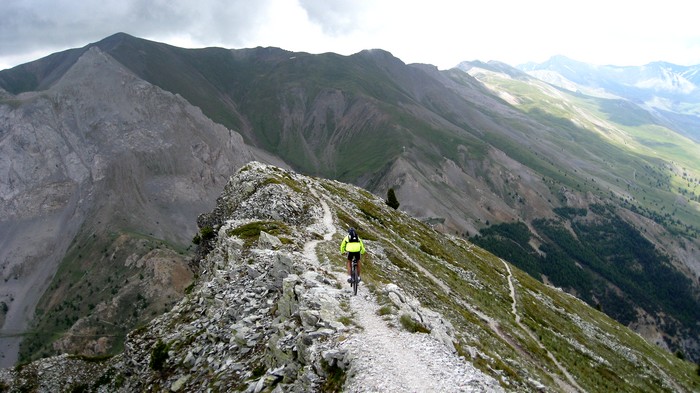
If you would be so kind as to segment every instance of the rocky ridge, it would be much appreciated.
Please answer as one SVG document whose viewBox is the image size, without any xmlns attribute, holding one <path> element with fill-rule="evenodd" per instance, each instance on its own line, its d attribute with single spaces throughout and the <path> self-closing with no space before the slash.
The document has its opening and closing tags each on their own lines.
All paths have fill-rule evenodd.
<svg viewBox="0 0 700 393">
<path fill-rule="evenodd" d="M 81 388 L 97 391 L 285 391 L 333 391 L 341 388 L 348 374 L 347 391 L 360 392 L 382 390 L 411 391 L 405 377 L 414 372 L 416 359 L 406 359 L 402 368 L 382 359 L 367 359 L 368 343 L 379 341 L 386 350 L 382 356 L 401 356 L 411 332 L 401 331 L 398 315 L 408 315 L 430 330 L 430 335 L 415 333 L 414 347 L 421 355 L 420 361 L 430 364 L 436 379 L 422 381 L 428 391 L 491 391 L 500 389 L 496 380 L 475 368 L 456 355 L 454 331 L 450 323 L 437 313 L 422 307 L 418 301 L 392 283 L 374 289 L 390 299 L 395 311 L 381 318 L 374 314 L 378 307 L 375 296 L 363 286 L 358 297 L 352 298 L 343 273 L 338 273 L 338 263 L 317 256 L 316 245 L 330 243 L 340 224 L 334 221 L 325 199 L 318 196 L 321 187 L 310 179 L 252 162 L 227 185 L 213 213 L 200 217 L 200 223 L 220 222 L 209 253 L 200 261 L 198 281 L 180 303 L 148 325 L 129 334 L 122 354 L 106 360 L 66 355 L 41 360 L 12 371 L 2 370 L 0 381 L 13 389 L 45 392 Z M 377 335 L 371 330 L 377 326 L 390 335 Z M 393 374 L 382 374 L 382 365 L 392 367 Z M 459 375 L 458 384 L 446 380 L 450 375 Z"/>
</svg>

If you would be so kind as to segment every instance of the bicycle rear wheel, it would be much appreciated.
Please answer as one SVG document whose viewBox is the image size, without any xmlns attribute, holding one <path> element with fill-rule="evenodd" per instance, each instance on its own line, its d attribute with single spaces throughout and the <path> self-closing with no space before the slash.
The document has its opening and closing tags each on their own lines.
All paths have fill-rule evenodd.
<svg viewBox="0 0 700 393">
<path fill-rule="evenodd" d="M 352 284 L 353 295 L 357 295 L 358 284 L 357 265 L 357 261 L 353 261 L 351 279 L 352 281 L 351 286 Z"/>
</svg>

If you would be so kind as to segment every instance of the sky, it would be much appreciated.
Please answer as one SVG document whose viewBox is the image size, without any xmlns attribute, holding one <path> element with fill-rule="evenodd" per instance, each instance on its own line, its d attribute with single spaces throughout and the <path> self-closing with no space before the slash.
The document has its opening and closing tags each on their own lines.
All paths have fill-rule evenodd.
<svg viewBox="0 0 700 393">
<path fill-rule="evenodd" d="M 315 53 L 333 52 L 348 55 L 367 49 L 385 49 L 406 63 L 429 63 L 444 69 L 452 68 L 464 60 L 501 61 L 514 66 L 528 62 L 543 62 L 554 55 L 563 55 L 576 60 L 599 65 L 642 65 L 655 61 L 666 61 L 681 65 L 700 65 L 700 30 L 692 0 L 638 1 L 616 0 L 253 0 L 0 0 L 0 71 L 62 50 L 84 46 L 119 32 L 187 48 L 218 46 L 231 49 L 273 46 L 292 51 Z"/>
</svg>

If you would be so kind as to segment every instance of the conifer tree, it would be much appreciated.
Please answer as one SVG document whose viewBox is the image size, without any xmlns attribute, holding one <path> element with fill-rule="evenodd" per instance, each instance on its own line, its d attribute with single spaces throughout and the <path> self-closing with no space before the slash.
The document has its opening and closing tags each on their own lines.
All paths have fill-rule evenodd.
<svg viewBox="0 0 700 393">
<path fill-rule="evenodd" d="M 386 204 L 394 209 L 398 209 L 400 205 L 400 203 L 397 199 L 393 188 L 389 188 L 388 192 L 387 193 L 387 197 Z"/>
</svg>

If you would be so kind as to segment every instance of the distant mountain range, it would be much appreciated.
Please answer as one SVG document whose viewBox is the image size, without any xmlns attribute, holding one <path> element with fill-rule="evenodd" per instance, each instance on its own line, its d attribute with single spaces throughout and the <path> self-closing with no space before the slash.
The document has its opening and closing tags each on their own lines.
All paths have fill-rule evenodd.
<svg viewBox="0 0 700 393">
<path fill-rule="evenodd" d="M 254 159 L 315 176 L 356 184 L 381 197 L 393 187 L 403 210 L 440 231 L 468 239 L 507 259 L 540 280 L 565 289 L 637 331 L 651 342 L 692 359 L 700 359 L 700 145 L 697 141 L 696 93 L 687 86 L 696 80 L 691 71 L 678 69 L 664 79 L 636 69 L 617 71 L 625 75 L 613 79 L 614 66 L 595 74 L 596 67 L 578 64 L 580 76 L 565 73 L 564 58 L 549 67 L 547 81 L 530 75 L 536 66 L 519 69 L 497 62 L 467 62 L 446 72 L 429 65 L 408 65 L 383 50 L 368 50 L 349 56 L 289 52 L 278 48 L 224 49 L 183 49 L 119 33 L 83 48 L 71 49 L 0 73 L 0 239 L 2 322 L 5 363 L 12 363 L 22 336 L 21 359 L 28 360 L 62 351 L 96 354 L 120 350 L 126 332 L 167 309 L 183 294 L 193 275 L 187 273 L 198 214 L 213 209 L 217 195 L 233 172 Z M 676 90 L 660 89 L 656 80 L 678 80 Z M 663 110 L 651 103 L 670 102 Z M 658 70 L 676 70 L 661 64 Z"/>
<path fill-rule="evenodd" d="M 676 128 L 696 141 L 700 141 L 700 124 L 697 119 L 700 115 L 700 65 L 690 66 L 681 66 L 665 62 L 656 62 L 641 66 L 596 66 L 580 62 L 561 56 L 556 56 L 541 64 L 529 63 L 516 67 L 539 79 L 573 92 L 579 92 L 583 94 L 610 98 L 617 97 L 625 99 L 651 111 L 661 119 L 673 124 L 678 123 Z"/>
</svg>

